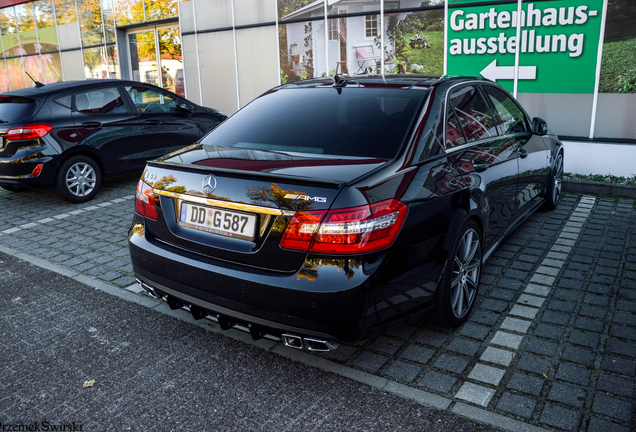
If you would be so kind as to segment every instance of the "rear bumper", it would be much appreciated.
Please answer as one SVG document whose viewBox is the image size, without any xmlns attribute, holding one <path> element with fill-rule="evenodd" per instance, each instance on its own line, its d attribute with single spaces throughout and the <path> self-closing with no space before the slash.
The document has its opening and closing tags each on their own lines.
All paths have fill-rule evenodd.
<svg viewBox="0 0 636 432">
<path fill-rule="evenodd" d="M 372 263 L 366 258 L 342 258 L 308 256 L 300 270 L 290 273 L 264 271 L 225 263 L 169 246 L 147 237 L 141 218 L 136 215 L 129 237 L 130 253 L 135 276 L 159 292 L 205 310 L 210 315 L 219 314 L 243 323 L 257 325 L 267 329 L 269 334 L 293 333 L 305 337 L 312 337 L 343 343 L 352 343 L 380 333 L 412 316 L 414 309 L 424 311 L 430 307 L 434 289 L 428 289 L 408 283 L 382 283 L 382 272 L 387 263 L 385 257 L 376 258 Z"/>
<path fill-rule="evenodd" d="M 54 156 L 41 153 L 42 148 L 21 151 L 11 156 L 3 157 L 0 153 L 0 185 L 10 185 L 32 187 L 52 187 L 54 183 L 55 172 L 57 167 L 57 155 Z M 43 164 L 41 172 L 36 177 L 31 173 L 39 164 Z"/>
</svg>

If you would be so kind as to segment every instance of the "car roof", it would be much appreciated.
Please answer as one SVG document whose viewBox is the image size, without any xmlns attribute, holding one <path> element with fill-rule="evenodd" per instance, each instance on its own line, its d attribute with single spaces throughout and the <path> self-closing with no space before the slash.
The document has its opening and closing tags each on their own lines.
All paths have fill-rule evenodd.
<svg viewBox="0 0 636 432">
<path fill-rule="evenodd" d="M 67 91 L 71 91 L 77 89 L 87 88 L 101 86 L 110 84 L 115 85 L 129 84 L 136 85 L 143 84 L 151 86 L 152 85 L 135 81 L 115 79 L 90 79 L 88 80 L 83 80 L 69 81 L 47 84 L 40 87 L 27 87 L 22 89 L 14 90 L 4 93 L 1 95 L 30 97 L 35 99 L 39 99 L 39 97 L 45 96 L 51 93 L 55 93 Z"/>
<path fill-rule="evenodd" d="M 448 75 L 440 76 L 409 74 L 392 74 L 383 76 L 374 74 L 372 75 L 354 75 L 348 76 L 346 75 L 340 76 L 348 81 L 347 85 L 352 85 L 357 84 L 361 86 L 376 87 L 427 87 L 436 86 L 442 84 L 450 84 L 460 82 L 474 81 L 493 82 L 482 77 L 468 76 L 450 76 Z M 279 88 L 310 87 L 320 87 L 329 85 L 333 85 L 334 81 L 331 77 L 318 78 L 298 81 L 280 86 Z"/>
</svg>

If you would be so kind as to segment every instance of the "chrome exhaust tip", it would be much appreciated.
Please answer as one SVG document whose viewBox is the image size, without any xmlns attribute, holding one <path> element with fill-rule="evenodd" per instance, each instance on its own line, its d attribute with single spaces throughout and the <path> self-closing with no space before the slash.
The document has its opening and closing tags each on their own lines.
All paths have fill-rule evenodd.
<svg viewBox="0 0 636 432">
<path fill-rule="evenodd" d="M 285 346 L 291 347 L 297 349 L 303 349 L 303 339 L 299 336 L 291 334 L 282 334 L 281 336 L 283 342 Z"/>
<path fill-rule="evenodd" d="M 157 293 L 153 287 L 145 283 L 138 279 L 136 279 L 137 282 L 142 289 L 150 296 L 156 299 L 161 299 L 161 296 Z"/>
<path fill-rule="evenodd" d="M 305 348 L 309 351 L 327 352 L 335 349 L 339 346 L 337 344 L 331 341 L 318 339 L 314 338 L 304 338 L 304 342 Z"/>
</svg>

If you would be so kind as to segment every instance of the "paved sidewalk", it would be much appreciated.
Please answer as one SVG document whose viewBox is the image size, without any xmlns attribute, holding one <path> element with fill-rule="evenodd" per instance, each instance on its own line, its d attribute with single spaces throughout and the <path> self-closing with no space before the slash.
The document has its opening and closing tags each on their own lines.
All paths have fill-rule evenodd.
<svg viewBox="0 0 636 432">
<path fill-rule="evenodd" d="M 457 331 L 436 328 L 425 322 L 414 323 L 354 346 L 343 346 L 321 357 L 278 346 L 274 351 L 303 362 L 375 385 L 429 405 L 512 430 L 544 429 L 574 431 L 636 431 L 636 400 L 634 392 L 636 365 L 636 212 L 634 200 L 568 194 L 555 212 L 537 212 L 505 242 L 484 267 L 479 300 L 469 322 Z M 11 203 L 2 207 L 0 222 L 0 243 L 16 253 L 25 252 L 57 264 L 79 275 L 133 290 L 125 239 L 133 204 L 136 176 L 109 182 L 95 201 L 77 207 L 61 202 L 51 190 L 14 194 L 0 191 L 0 200 Z"/>
</svg>

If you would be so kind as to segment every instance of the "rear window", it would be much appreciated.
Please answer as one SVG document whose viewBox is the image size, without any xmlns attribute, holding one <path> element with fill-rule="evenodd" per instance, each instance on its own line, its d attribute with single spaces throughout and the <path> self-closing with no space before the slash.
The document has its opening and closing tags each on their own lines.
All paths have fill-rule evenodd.
<svg viewBox="0 0 636 432">
<path fill-rule="evenodd" d="M 426 92 L 392 88 L 366 88 L 348 87 L 340 90 L 330 87 L 324 88 L 294 88 L 275 91 L 255 100 L 202 139 L 202 144 L 240 148 L 362 157 L 393 158 L 397 153 L 419 104 Z"/>
<path fill-rule="evenodd" d="M 33 99 L 22 97 L 10 96 L 12 97 L 0 97 L 0 123 L 15 123 L 29 120 L 33 117 L 36 107 L 36 103 Z"/>
</svg>

